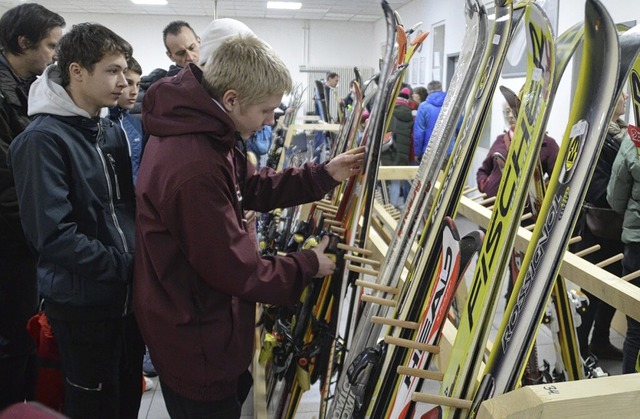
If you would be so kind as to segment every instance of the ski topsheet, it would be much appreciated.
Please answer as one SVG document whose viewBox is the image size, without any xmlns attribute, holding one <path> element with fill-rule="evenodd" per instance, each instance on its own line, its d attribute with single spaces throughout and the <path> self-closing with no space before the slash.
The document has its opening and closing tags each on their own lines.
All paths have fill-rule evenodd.
<svg viewBox="0 0 640 419">
<path fill-rule="evenodd" d="M 465 12 L 467 23 L 463 46 L 457 67 L 441 112 L 426 152 L 420 165 L 407 200 L 404 212 L 389 248 L 389 252 L 383 262 L 378 279 L 379 284 L 385 281 L 386 285 L 396 288 L 412 245 L 419 231 L 420 220 L 426 208 L 450 139 L 453 134 L 480 62 L 480 58 L 486 41 L 486 13 L 479 0 L 466 0 Z M 378 338 L 382 326 L 369 323 L 374 314 L 385 316 L 386 307 L 368 302 L 365 306 L 344 365 L 350 366 L 366 349 L 374 346 Z M 351 417 L 356 392 L 359 388 L 357 381 L 361 375 L 343 373 L 339 378 L 334 399 L 331 405 L 330 416 L 334 418 Z"/>
<path fill-rule="evenodd" d="M 492 352 L 486 367 L 482 384 L 475 397 L 471 415 L 475 414 L 482 400 L 516 388 L 522 373 L 523 360 L 528 354 L 538 329 L 566 248 L 598 157 L 615 102 L 640 46 L 640 38 L 637 30 L 622 36 L 618 47 L 618 38 L 614 22 L 598 0 L 587 0 L 585 10 L 585 26 L 584 47 L 576 93 L 564 138 L 543 204 L 540 215 L 540 221 L 536 225 L 524 260 L 523 267 L 511 297 Z"/>
</svg>

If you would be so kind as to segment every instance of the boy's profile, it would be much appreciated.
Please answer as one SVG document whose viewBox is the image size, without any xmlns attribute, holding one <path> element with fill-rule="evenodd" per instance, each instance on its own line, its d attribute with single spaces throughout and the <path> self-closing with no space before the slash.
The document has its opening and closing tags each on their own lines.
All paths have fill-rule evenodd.
<svg viewBox="0 0 640 419">
<path fill-rule="evenodd" d="M 306 284 L 314 277 L 331 273 L 336 265 L 323 253 L 327 240 L 317 248 L 282 256 L 260 258 L 244 217 L 244 210 L 266 211 L 320 199 L 341 181 L 360 172 L 365 150 L 360 149 L 338 156 L 326 164 L 287 169 L 280 174 L 266 167 L 257 173 L 245 157 L 244 142 L 255 132 L 273 123 L 275 109 L 293 84 L 287 68 L 273 50 L 254 36 L 236 36 L 225 41 L 213 54 L 203 71 L 192 63 L 173 78 L 160 80 L 146 93 L 143 105 L 143 122 L 150 137 L 145 149 L 137 183 L 136 252 L 134 296 L 139 324 L 159 376 L 167 408 L 172 418 L 201 417 L 237 418 L 251 383 L 247 370 L 253 351 L 253 335 L 256 303 L 289 304 L 296 300 Z"/>
<path fill-rule="evenodd" d="M 142 74 L 142 69 L 136 58 L 130 57 L 127 61 L 127 68 L 124 74 L 127 84 L 119 98 L 116 105 L 109 108 L 109 118 L 120 126 L 124 132 L 129 146 L 132 168 L 134 185 L 136 182 L 137 174 L 143 149 L 143 143 L 144 133 L 141 121 L 139 115 L 132 115 L 130 111 L 134 108 L 140 89 L 140 81 Z"/>
<path fill-rule="evenodd" d="M 44 299 L 44 308 L 58 343 L 65 377 L 65 414 L 70 417 L 136 418 L 140 403 L 143 345 L 132 313 L 131 294 L 134 242 L 134 195 L 128 148 L 124 134 L 113 122 L 100 117 L 101 108 L 115 106 L 127 84 L 124 74 L 133 49 L 127 42 L 103 25 L 85 23 L 76 25 L 61 38 L 57 50 L 57 65 L 50 65 L 30 89 L 29 112 L 34 121 L 11 144 L 8 162 L 14 174 L 25 236 L 38 258 L 39 290 Z"/>
</svg>

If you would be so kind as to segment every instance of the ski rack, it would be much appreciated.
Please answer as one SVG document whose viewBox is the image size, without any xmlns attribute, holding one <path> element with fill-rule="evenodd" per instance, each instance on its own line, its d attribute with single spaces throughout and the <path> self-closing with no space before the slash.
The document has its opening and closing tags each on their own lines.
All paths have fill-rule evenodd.
<svg viewBox="0 0 640 419">
<path fill-rule="evenodd" d="M 284 150 L 288 149 L 291 144 L 292 139 L 295 133 L 305 131 L 325 131 L 338 132 L 340 128 L 340 124 L 330 124 L 323 121 L 316 115 L 307 115 L 309 116 L 298 117 L 295 123 L 287 127 L 282 127 L 286 132 L 284 144 Z M 278 167 L 282 167 L 285 158 L 285 154 L 283 151 L 279 162 Z"/>
<path fill-rule="evenodd" d="M 622 409 L 630 408 L 640 395 L 640 385 L 636 374 L 599 378 L 595 383 L 591 380 L 585 380 L 527 386 L 483 402 L 477 418 L 508 417 L 522 417 L 523 412 L 543 412 L 545 417 L 551 413 L 565 411 L 570 406 L 588 406 L 587 412 L 593 416 L 611 412 L 612 406 L 607 397 L 614 397 L 624 403 L 615 403 Z M 577 255 L 566 250 L 559 274 L 576 285 L 586 289 L 591 293 L 631 317 L 640 321 L 640 288 L 627 282 L 640 276 L 640 271 L 621 277 L 608 273 L 603 267 L 620 259 L 611 259 L 594 264 L 582 258 L 586 253 L 598 249 L 588 249 Z M 374 276 L 378 273 L 376 269 L 387 253 L 387 248 L 397 224 L 397 215 L 380 203 L 375 203 L 367 249 L 356 249 L 364 258 L 349 255 L 345 257 L 361 264 L 369 264 L 372 269 L 347 264 L 347 269 Z M 467 188 L 460 202 L 458 214 L 481 227 L 486 228 L 491 217 L 491 206 L 495 198 L 487 198 L 475 188 Z M 254 418 L 267 418 L 265 375 L 264 369 L 258 362 L 259 349 L 261 345 L 261 330 L 256 328 L 256 351 L 253 364 L 254 386 Z M 451 322 L 446 321 L 438 347 L 432 348 L 437 354 L 434 364 L 439 371 L 445 371 L 457 331 Z M 379 180 L 413 180 L 418 168 L 414 166 L 381 166 L 379 170 Z M 528 228 L 520 227 L 516 236 L 515 249 L 526 252 L 532 233 Z M 432 403 L 436 399 L 441 403 L 467 408 L 472 402 L 428 394 L 428 401 Z M 327 129 L 327 124 L 292 124 L 286 138 L 290 138 L 295 129 Z M 402 371 L 409 374 L 427 374 L 425 378 L 438 380 L 440 373 L 432 371 Z M 363 295 L 363 299 L 380 304 L 393 304 L 394 300 L 383 300 Z M 377 284 L 360 280 L 356 283 L 365 288 L 379 288 Z M 459 287 L 458 297 L 466 298 L 463 287 Z M 412 251 L 405 267 L 410 266 L 414 253 Z M 490 352 L 492 344 L 487 342 L 486 353 Z M 415 392 L 416 401 L 421 399 L 421 394 Z M 406 342 L 388 342 L 392 344 L 411 344 Z M 605 378 L 611 385 L 602 385 Z M 319 206 L 329 205 L 320 201 Z M 385 290 L 391 294 L 396 290 Z M 396 326 L 412 327 L 404 324 Z"/>
</svg>

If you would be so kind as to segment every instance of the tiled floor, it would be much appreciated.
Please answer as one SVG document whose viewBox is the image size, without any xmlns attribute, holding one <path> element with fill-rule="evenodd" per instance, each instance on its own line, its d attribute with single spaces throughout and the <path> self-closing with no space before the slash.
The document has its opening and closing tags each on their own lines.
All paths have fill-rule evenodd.
<svg viewBox="0 0 640 419">
<path fill-rule="evenodd" d="M 138 419 L 164 419 L 169 418 L 157 379 L 153 377 L 154 386 L 152 390 L 147 391 L 143 396 Z M 318 417 L 318 409 L 320 398 L 317 388 L 313 388 L 304 395 L 297 413 L 296 418 L 303 419 L 314 419 Z M 537 342 L 539 361 L 546 360 L 552 365 L 555 361 L 555 352 L 553 346 L 551 334 L 548 328 L 543 326 L 539 332 Z M 621 375 L 621 362 L 602 360 L 599 365 L 611 375 Z M 495 318 L 491 339 L 495 336 L 504 311 L 505 299 L 501 297 Z M 253 418 L 253 394 L 250 394 L 243 408 L 242 419 Z M 475 227 L 470 223 L 463 220 L 455 220 L 462 236 Z M 611 342 L 621 349 L 624 337 L 612 330 L 611 335 Z M 473 265 L 467 271 L 467 281 L 473 276 Z M 434 388 L 426 391 L 438 392 L 439 386 L 434 382 Z"/>
</svg>

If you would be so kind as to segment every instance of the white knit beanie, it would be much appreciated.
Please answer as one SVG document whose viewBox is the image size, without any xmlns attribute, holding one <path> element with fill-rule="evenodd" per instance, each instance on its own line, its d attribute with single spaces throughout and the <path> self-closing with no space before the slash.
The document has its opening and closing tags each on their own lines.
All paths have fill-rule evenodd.
<svg viewBox="0 0 640 419">
<path fill-rule="evenodd" d="M 229 18 L 214 19 L 205 29 L 201 36 L 200 51 L 200 64 L 204 65 L 224 41 L 234 36 L 245 35 L 255 35 L 252 30 L 243 23 L 237 20 Z"/>
</svg>

